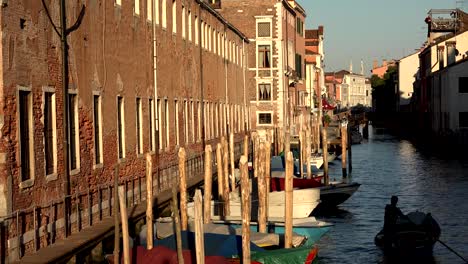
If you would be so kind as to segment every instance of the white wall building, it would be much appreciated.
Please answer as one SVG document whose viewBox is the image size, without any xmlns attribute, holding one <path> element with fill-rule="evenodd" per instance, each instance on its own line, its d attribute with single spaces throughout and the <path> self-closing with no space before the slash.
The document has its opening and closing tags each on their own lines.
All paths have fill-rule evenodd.
<svg viewBox="0 0 468 264">
<path fill-rule="evenodd" d="M 420 51 L 409 55 L 401 59 L 397 62 L 398 68 L 398 89 L 400 96 L 399 102 L 399 106 L 405 106 L 409 104 L 411 97 L 413 93 L 413 84 L 415 80 L 415 76 L 419 68 L 419 57 Z"/>
</svg>

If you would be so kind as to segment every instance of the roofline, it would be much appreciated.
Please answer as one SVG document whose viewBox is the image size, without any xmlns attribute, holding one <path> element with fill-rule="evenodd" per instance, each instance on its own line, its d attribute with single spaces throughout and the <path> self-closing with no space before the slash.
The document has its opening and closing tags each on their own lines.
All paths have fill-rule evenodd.
<svg viewBox="0 0 468 264">
<path fill-rule="evenodd" d="M 294 16 L 296 16 L 296 12 L 295 12 L 293 7 L 289 4 L 287 0 L 282 0 L 283 6 L 285 6 L 285 8 L 289 10 L 293 15 Z M 199 1 L 201 0 L 196 0 Z"/>
<path fill-rule="evenodd" d="M 304 17 L 304 19 L 307 15 L 306 12 L 303 8 L 299 3 L 295 1 L 296 6 L 295 9 L 300 12 L 301 12 L 301 13 Z"/>
<path fill-rule="evenodd" d="M 249 43 L 250 43 L 248 37 L 233 25 L 229 22 L 223 17 L 207 3 L 202 0 L 195 0 L 200 6 L 202 8 L 206 10 L 212 14 L 213 15 L 226 26 L 230 29 L 240 37 L 242 38 L 244 42 Z"/>
<path fill-rule="evenodd" d="M 448 65 L 442 69 L 435 71 L 430 74 L 430 76 L 434 76 L 436 73 L 440 73 L 439 74 L 443 72 L 448 70 L 449 69 L 465 62 L 468 62 L 468 57 L 461 59 L 460 60 L 453 63 L 449 65 Z"/>
</svg>

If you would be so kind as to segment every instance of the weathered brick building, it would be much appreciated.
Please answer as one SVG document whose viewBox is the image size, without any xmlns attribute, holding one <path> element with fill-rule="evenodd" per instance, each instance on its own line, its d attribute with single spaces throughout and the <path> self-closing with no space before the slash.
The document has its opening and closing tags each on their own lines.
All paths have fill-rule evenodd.
<svg viewBox="0 0 468 264">
<path fill-rule="evenodd" d="M 85 10 L 81 25 L 68 36 L 69 58 L 69 180 L 63 164 L 64 151 L 62 70 L 61 40 L 48 17 L 56 24 L 60 25 L 60 12 L 59 1 L 46 0 L 44 7 L 40 1 L 3 1 L 0 10 L 1 57 L 0 78 L 0 220 L 4 220 L 9 232 L 0 234 L 7 239 L 7 251 L 12 259 L 49 244 L 51 221 L 58 230 L 54 235 L 58 239 L 63 238 L 64 214 L 64 187 L 69 181 L 71 205 L 68 215 L 72 231 L 79 230 L 76 213 L 94 204 L 92 213 L 97 207 L 96 202 L 109 198 L 103 190 L 112 186 L 114 166 L 119 165 L 121 180 L 145 176 L 145 155 L 149 154 L 158 162 L 154 169 L 174 162 L 179 147 L 185 147 L 189 157 L 201 154 L 204 144 L 214 144 L 222 136 L 232 131 L 239 134 L 249 128 L 246 66 L 249 39 L 201 0 L 95 0 L 67 1 L 68 28 L 76 21 L 83 6 Z M 81 194 L 88 194 L 85 202 Z M 18 253 L 18 240 L 22 246 Z"/>
<path fill-rule="evenodd" d="M 248 63 L 248 93 L 250 104 L 252 128 L 259 129 L 267 129 L 277 127 L 283 128 L 294 124 L 295 117 L 300 109 L 296 107 L 302 102 L 305 89 L 304 80 L 304 62 L 305 57 L 304 40 L 304 22 L 306 14 L 303 8 L 296 1 L 276 0 L 222 0 L 224 1 L 214 0 L 212 6 L 216 9 L 234 25 L 246 34 L 250 41 L 252 46 L 249 50 Z"/>
</svg>

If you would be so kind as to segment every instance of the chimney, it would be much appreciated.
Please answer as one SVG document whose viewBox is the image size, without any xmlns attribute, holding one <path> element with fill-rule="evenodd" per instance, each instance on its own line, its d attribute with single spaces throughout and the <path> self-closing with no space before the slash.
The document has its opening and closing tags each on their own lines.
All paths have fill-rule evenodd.
<svg viewBox="0 0 468 264">
<path fill-rule="evenodd" d="M 375 60 L 373 62 L 373 69 L 379 68 L 378 67 L 378 62 L 379 61 Z"/>
</svg>

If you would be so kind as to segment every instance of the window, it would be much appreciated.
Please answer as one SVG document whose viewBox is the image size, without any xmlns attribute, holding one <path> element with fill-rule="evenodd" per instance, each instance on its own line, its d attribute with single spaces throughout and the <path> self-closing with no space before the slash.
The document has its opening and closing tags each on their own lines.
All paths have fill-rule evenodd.
<svg viewBox="0 0 468 264">
<path fill-rule="evenodd" d="M 271 33 L 270 29 L 271 27 L 271 23 L 269 22 L 260 22 L 258 23 L 257 24 L 257 37 L 271 37 Z"/>
<path fill-rule="evenodd" d="M 175 108 L 174 112 L 175 122 L 175 130 L 176 142 L 176 146 L 178 146 L 180 145 L 179 130 L 179 107 L 178 102 L 176 99 L 174 102 Z"/>
<path fill-rule="evenodd" d="M 21 156 L 20 165 L 20 177 L 21 181 L 31 180 L 34 176 L 34 147 L 33 130 L 32 107 L 32 96 L 30 91 L 20 90 L 18 98 L 19 128 L 20 150 L 20 158 Z"/>
<path fill-rule="evenodd" d="M 161 151 L 163 148 L 163 137 L 162 133 L 163 133 L 162 125 L 161 125 L 163 121 L 162 116 L 162 112 L 161 99 L 159 99 L 157 100 L 158 118 L 158 126 L 159 148 Z"/>
<path fill-rule="evenodd" d="M 44 95 L 44 143 L 45 165 L 45 169 L 46 175 L 50 175 L 56 173 L 56 154 L 57 150 L 56 137 L 56 117 L 55 92 L 45 92 Z"/>
<path fill-rule="evenodd" d="M 201 32 L 201 44 L 202 48 L 205 48 L 205 42 L 204 27 L 204 23 L 202 20 L 201 22 L 200 28 Z"/>
<path fill-rule="evenodd" d="M 185 8 L 186 7 L 182 6 L 182 38 L 185 39 L 186 37 L 186 13 Z"/>
<path fill-rule="evenodd" d="M 141 14 L 140 13 L 140 0 L 135 0 L 134 3 L 134 13 L 137 15 Z"/>
<path fill-rule="evenodd" d="M 462 128 L 468 128 L 468 112 L 459 112 L 459 127 Z"/>
<path fill-rule="evenodd" d="M 172 2 L 172 31 L 173 33 L 177 33 L 177 8 L 176 1 L 174 0 Z"/>
<path fill-rule="evenodd" d="M 272 124 L 272 120 L 271 113 L 259 113 L 258 116 L 258 124 L 262 125 L 263 124 Z"/>
<path fill-rule="evenodd" d="M 217 44 L 216 46 L 217 43 L 216 32 L 214 28 L 212 30 L 212 37 L 213 53 L 216 54 L 217 52 L 217 46 L 216 48 Z"/>
<path fill-rule="evenodd" d="M 122 2 L 121 4 L 122 0 L 115 0 L 115 4 L 119 6 L 123 5 L 122 4 Z"/>
<path fill-rule="evenodd" d="M 78 109 L 77 94 L 69 94 L 69 136 L 70 158 L 69 156 L 70 164 L 70 170 L 74 170 L 79 169 L 79 136 L 78 113 Z"/>
<path fill-rule="evenodd" d="M 447 42 L 446 46 L 447 50 L 447 64 L 449 65 L 453 63 L 455 63 L 456 59 L 456 43 L 454 42 Z"/>
<path fill-rule="evenodd" d="M 303 24 L 302 20 L 298 17 L 296 19 L 296 30 L 299 35 L 303 36 Z"/>
<path fill-rule="evenodd" d="M 263 83 L 258 85 L 258 100 L 263 101 L 271 101 L 271 84 L 265 84 Z"/>
<path fill-rule="evenodd" d="M 160 7 L 159 2 L 161 0 L 154 0 L 154 1 L 155 5 L 155 10 L 154 8 L 155 15 L 154 13 L 156 24 L 159 24 L 159 5 Z M 149 0 L 149 1 L 153 1 L 153 0 Z"/>
<path fill-rule="evenodd" d="M 204 46 L 206 50 L 208 47 L 208 26 L 206 22 L 204 22 Z"/>
<path fill-rule="evenodd" d="M 168 0 L 162 0 L 162 5 L 161 3 L 162 11 L 162 27 L 165 28 L 167 27 L 167 3 L 166 1 Z"/>
<path fill-rule="evenodd" d="M 138 154 L 142 154 L 143 152 L 143 141 L 142 122 L 142 107 L 141 98 L 136 98 L 136 134 L 137 138 L 136 152 Z"/>
<path fill-rule="evenodd" d="M 211 30 L 211 26 L 208 26 L 207 34 L 208 34 L 207 40 L 208 42 L 208 50 L 211 51 L 212 49 L 212 43 Z"/>
<path fill-rule="evenodd" d="M 153 152 L 156 150 L 155 129 L 155 109 L 154 100 L 150 98 L 149 101 L 149 137 L 150 145 L 149 143 L 150 149 L 150 151 Z"/>
<path fill-rule="evenodd" d="M 269 45 L 259 45 L 258 48 L 258 67 L 261 68 L 270 68 L 271 66 L 271 46 Z"/>
<path fill-rule="evenodd" d="M 191 11 L 188 11 L 188 40 L 191 41 L 192 41 L 192 16 Z"/>
<path fill-rule="evenodd" d="M 221 56 L 221 37 L 219 32 L 217 32 L 217 45 L 218 49 L 217 53 L 218 51 L 218 56 Z"/>
<path fill-rule="evenodd" d="M 195 37 L 195 44 L 198 45 L 199 41 L 199 27 L 198 18 L 199 17 L 195 16 L 195 28 L 194 35 L 195 33 L 194 39 Z"/>
<path fill-rule="evenodd" d="M 459 77 L 459 93 L 468 93 L 468 77 Z"/>
<path fill-rule="evenodd" d="M 117 123 L 118 131 L 118 158 L 121 159 L 125 158 L 125 128 L 124 123 L 125 125 L 124 114 L 124 101 L 123 97 L 119 96 L 117 98 L 117 103 L 118 121 L 117 119 L 118 125 Z"/>
<path fill-rule="evenodd" d="M 201 102 L 199 101 L 196 103 L 198 104 L 197 109 L 198 124 L 197 128 L 198 126 L 198 141 L 201 141 L 201 133 L 202 135 L 201 130 Z"/>
<path fill-rule="evenodd" d="M 147 19 L 150 21 L 152 21 L 153 16 L 152 11 L 152 0 L 147 0 Z"/>
<path fill-rule="evenodd" d="M 189 126 L 188 109 L 188 104 L 187 100 L 184 100 L 184 133 L 185 143 L 188 143 L 189 141 L 189 134 L 188 136 L 189 130 Z"/>
<path fill-rule="evenodd" d="M 195 133 L 194 129 L 195 131 L 194 115 L 194 105 L 193 100 L 190 101 L 191 115 L 191 128 L 192 142 L 195 142 Z"/>
<path fill-rule="evenodd" d="M 296 70 L 297 76 L 300 78 L 302 78 L 302 56 L 300 54 L 296 54 L 295 58 Z"/>
<path fill-rule="evenodd" d="M 444 46 L 438 46 L 438 51 L 439 65 L 439 69 L 443 69 L 445 67 L 444 54 Z"/>
<path fill-rule="evenodd" d="M 170 137 L 169 132 L 170 134 L 169 119 L 169 106 L 168 101 L 169 100 L 165 99 L 165 122 L 164 122 L 166 129 L 166 135 L 165 133 L 166 142 L 165 147 L 168 148 L 170 144 Z"/>
<path fill-rule="evenodd" d="M 101 97 L 98 95 L 94 95 L 93 98 L 93 106 L 94 128 L 94 149 L 95 151 L 94 156 L 95 160 L 95 164 L 102 164 L 103 162 L 102 149 L 102 123 L 101 119 L 102 115 L 101 110 Z"/>
</svg>

